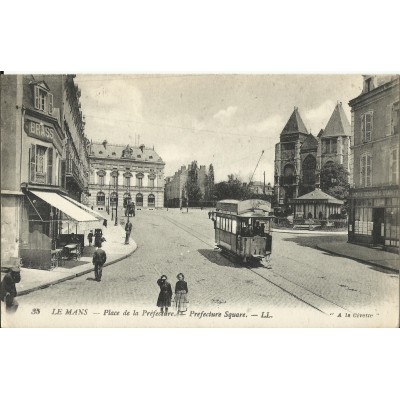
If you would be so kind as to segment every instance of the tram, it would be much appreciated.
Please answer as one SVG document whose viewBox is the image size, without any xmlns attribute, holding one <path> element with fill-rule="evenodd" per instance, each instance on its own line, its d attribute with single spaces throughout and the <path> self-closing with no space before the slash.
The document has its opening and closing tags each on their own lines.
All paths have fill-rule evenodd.
<svg viewBox="0 0 400 400">
<path fill-rule="evenodd" d="M 216 211 L 213 215 L 215 234 L 215 239 L 217 247 L 221 249 L 222 253 L 232 255 L 237 257 L 245 262 L 253 260 L 268 261 L 270 257 L 272 249 L 271 217 L 271 204 L 266 201 L 255 199 L 241 201 L 235 200 L 224 200 L 217 202 Z"/>
</svg>

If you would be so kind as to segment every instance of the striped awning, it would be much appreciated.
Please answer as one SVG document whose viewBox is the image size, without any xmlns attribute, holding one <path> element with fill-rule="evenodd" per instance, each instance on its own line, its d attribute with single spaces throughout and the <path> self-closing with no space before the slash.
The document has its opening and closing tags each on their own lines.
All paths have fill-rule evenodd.
<svg viewBox="0 0 400 400">
<path fill-rule="evenodd" d="M 33 190 L 29 193 L 31 193 L 43 200 L 47 203 L 58 209 L 65 214 L 74 221 L 78 222 L 82 222 L 99 221 L 96 217 L 77 206 L 62 196 L 54 192 L 50 192 Z"/>
</svg>

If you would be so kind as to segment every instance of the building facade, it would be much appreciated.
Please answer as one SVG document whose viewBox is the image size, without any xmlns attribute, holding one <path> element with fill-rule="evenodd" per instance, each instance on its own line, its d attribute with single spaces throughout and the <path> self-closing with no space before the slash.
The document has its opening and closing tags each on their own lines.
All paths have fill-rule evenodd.
<svg viewBox="0 0 400 400">
<path fill-rule="evenodd" d="M 214 175 L 212 163 L 210 166 L 208 173 L 205 165 L 197 166 L 197 161 L 193 161 L 187 168 L 183 166 L 171 177 L 167 177 L 165 181 L 165 207 L 184 207 L 188 205 L 188 180 L 191 180 L 197 184 L 201 193 L 201 200 L 197 201 L 192 201 L 189 198 L 189 205 L 201 205 L 212 200 L 211 199 L 214 183 L 213 173 Z"/>
<path fill-rule="evenodd" d="M 77 148 L 84 146 L 85 141 L 83 126 L 78 136 L 69 138 L 69 132 L 65 129 L 70 112 L 81 116 L 80 105 L 65 103 L 68 81 L 73 82 L 74 75 L 1 75 L 1 82 L 1 217 L 2 262 L 9 263 L 21 259 L 32 264 L 46 258 L 51 248 L 54 248 L 57 237 L 66 227 L 65 217 L 59 208 L 41 198 L 62 196 L 73 197 L 80 200 L 80 196 L 87 185 L 84 166 L 77 171 L 71 182 L 79 181 L 79 190 L 77 191 L 67 184 L 68 172 L 66 146 L 69 140 Z M 70 123 L 74 130 L 78 120 Z M 87 158 L 81 164 L 87 165 Z M 79 156 L 84 158 L 84 152 Z"/>
<path fill-rule="evenodd" d="M 248 187 L 251 192 L 258 195 L 265 195 L 270 197 L 273 196 L 274 190 L 274 189 L 269 181 L 266 185 L 264 182 L 260 181 L 253 181 L 255 182 L 251 182 L 251 183 Z"/>
<path fill-rule="evenodd" d="M 319 187 L 321 170 L 326 164 L 335 162 L 344 166 L 350 174 L 352 168 L 351 147 L 351 131 L 350 124 L 345 114 L 341 102 L 337 104 L 325 128 L 320 131 L 317 137 L 309 133 L 296 106 L 280 135 L 280 142 L 275 145 L 275 178 L 274 193 L 276 202 L 281 209 L 291 209 L 291 200 L 310 192 Z"/>
<path fill-rule="evenodd" d="M 86 204 L 97 210 L 104 211 L 110 208 L 123 207 L 130 201 L 134 203 L 137 210 L 162 208 L 164 204 L 164 168 L 165 164 L 159 155 L 153 149 L 143 146 L 118 145 L 108 144 L 106 140 L 101 143 L 90 143 L 88 147 L 89 151 L 90 176 L 89 191 Z"/>
<path fill-rule="evenodd" d="M 399 115 L 399 76 L 379 76 L 365 75 L 362 93 L 357 97 L 349 102 L 352 112 L 352 128 L 354 135 L 353 155 L 354 159 L 353 180 L 353 186 L 350 191 L 350 208 L 348 237 L 349 242 L 382 247 L 386 250 L 398 252 L 399 244 Z"/>
</svg>

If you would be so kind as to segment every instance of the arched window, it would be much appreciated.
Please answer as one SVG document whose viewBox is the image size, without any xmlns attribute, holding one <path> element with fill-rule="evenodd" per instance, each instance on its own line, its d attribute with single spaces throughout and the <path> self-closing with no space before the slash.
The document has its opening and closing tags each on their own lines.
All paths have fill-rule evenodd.
<svg viewBox="0 0 400 400">
<path fill-rule="evenodd" d="M 105 204 L 105 196 L 104 192 L 101 192 L 101 191 L 97 193 L 96 202 L 97 206 L 98 205 L 104 206 Z"/>
<path fill-rule="evenodd" d="M 303 185 L 315 185 L 315 177 L 316 163 L 316 159 L 312 155 L 308 155 L 304 160 L 304 161 L 302 165 L 302 177 Z"/>
<path fill-rule="evenodd" d="M 283 171 L 284 176 L 282 182 L 282 184 L 286 184 L 289 185 L 293 184 L 296 182 L 295 173 L 295 169 L 293 165 L 291 164 L 286 164 Z"/>
<path fill-rule="evenodd" d="M 294 166 L 290 164 L 287 164 L 284 168 L 284 176 L 286 177 L 290 177 L 295 175 L 295 173 Z"/>
<path fill-rule="evenodd" d="M 149 194 L 148 199 L 148 207 L 155 207 L 155 196 L 153 194 Z"/>
<path fill-rule="evenodd" d="M 115 206 L 117 203 L 117 192 L 112 192 L 110 195 L 110 204 L 111 206 Z"/>
<path fill-rule="evenodd" d="M 126 207 L 128 203 L 129 203 L 131 199 L 131 195 L 129 193 L 125 193 L 123 197 L 123 206 Z"/>
<path fill-rule="evenodd" d="M 143 206 L 143 195 L 140 193 L 136 195 L 136 206 Z"/>
</svg>

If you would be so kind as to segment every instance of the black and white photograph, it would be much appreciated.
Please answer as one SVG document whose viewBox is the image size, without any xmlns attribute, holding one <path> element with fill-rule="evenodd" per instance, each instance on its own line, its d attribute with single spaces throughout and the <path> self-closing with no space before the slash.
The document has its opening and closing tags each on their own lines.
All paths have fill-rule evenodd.
<svg viewBox="0 0 400 400">
<path fill-rule="evenodd" d="M 1 327 L 397 327 L 399 311 L 399 74 L 228 74 L 6 73 L 1 78 Z"/>
</svg>

